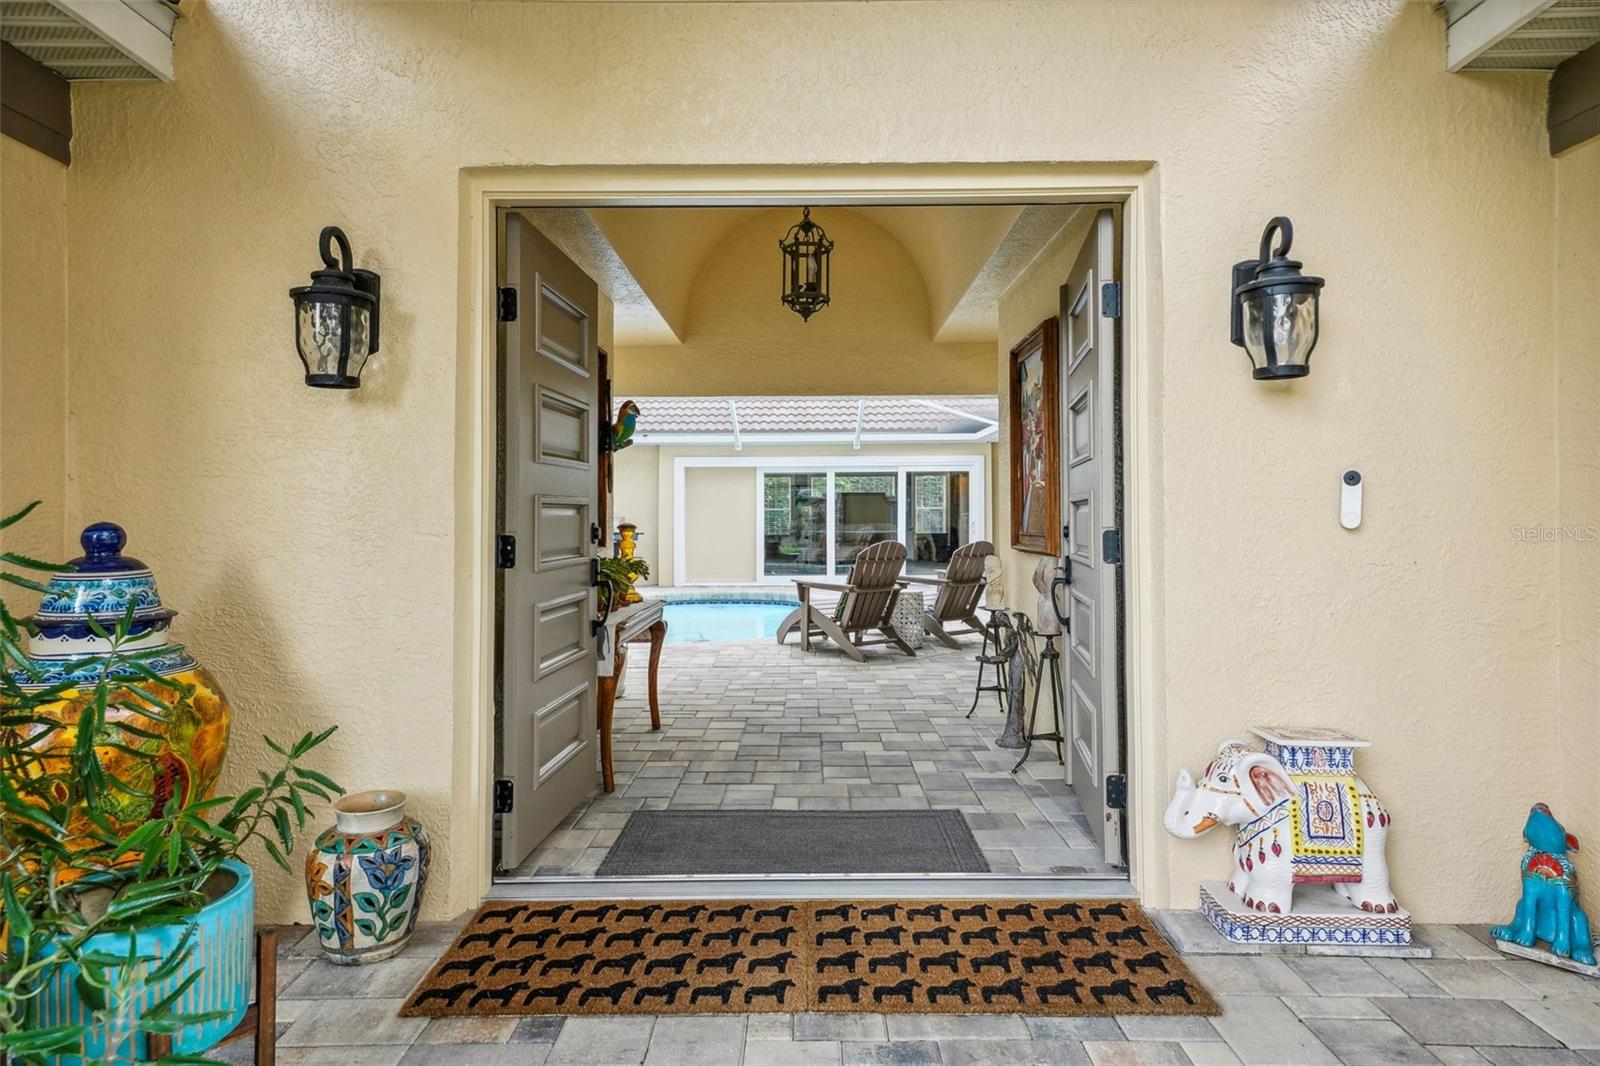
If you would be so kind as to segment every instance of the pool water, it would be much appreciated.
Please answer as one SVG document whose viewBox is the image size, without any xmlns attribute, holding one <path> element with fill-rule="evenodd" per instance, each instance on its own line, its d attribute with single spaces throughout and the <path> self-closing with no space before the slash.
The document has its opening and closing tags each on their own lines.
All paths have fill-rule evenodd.
<svg viewBox="0 0 1600 1066">
<path fill-rule="evenodd" d="M 781 621 L 798 605 L 797 601 L 710 601 L 706 602 L 669 602 L 663 606 L 667 623 L 666 643 L 741 641 L 774 638 Z"/>
</svg>

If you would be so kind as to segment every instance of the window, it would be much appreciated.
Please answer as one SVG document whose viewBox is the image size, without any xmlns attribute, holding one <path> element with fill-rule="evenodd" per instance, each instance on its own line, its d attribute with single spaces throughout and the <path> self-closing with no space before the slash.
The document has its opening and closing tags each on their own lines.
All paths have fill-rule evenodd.
<svg viewBox="0 0 1600 1066">
<path fill-rule="evenodd" d="M 790 527 L 793 511 L 791 494 L 793 490 L 793 478 L 786 475 L 768 475 L 765 480 L 764 495 L 765 531 L 767 535 L 781 534 Z"/>
<path fill-rule="evenodd" d="M 914 475 L 913 498 L 915 511 L 913 529 L 915 533 L 924 534 L 943 533 L 946 527 L 945 475 Z"/>
</svg>

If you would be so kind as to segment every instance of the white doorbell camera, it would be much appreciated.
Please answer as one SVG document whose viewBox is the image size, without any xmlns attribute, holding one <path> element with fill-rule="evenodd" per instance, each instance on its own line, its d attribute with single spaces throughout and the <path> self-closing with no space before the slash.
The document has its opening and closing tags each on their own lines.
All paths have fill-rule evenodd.
<svg viewBox="0 0 1600 1066">
<path fill-rule="evenodd" d="M 1355 529 L 1360 525 L 1362 514 L 1362 476 L 1359 471 L 1351 469 L 1344 472 L 1341 479 L 1340 523 L 1344 529 L 1351 530 Z"/>
</svg>

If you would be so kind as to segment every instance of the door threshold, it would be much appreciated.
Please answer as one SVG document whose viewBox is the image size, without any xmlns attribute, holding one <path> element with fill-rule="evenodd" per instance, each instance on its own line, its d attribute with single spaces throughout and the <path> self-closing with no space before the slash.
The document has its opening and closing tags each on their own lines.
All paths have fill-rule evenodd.
<svg viewBox="0 0 1600 1066">
<path fill-rule="evenodd" d="M 485 898 L 493 900 L 721 899 L 892 899 L 925 900 L 983 898 L 1082 899 L 1138 899 L 1132 885 L 1124 876 L 941 874 L 777 874 L 605 877 L 547 876 L 495 880 Z"/>
</svg>

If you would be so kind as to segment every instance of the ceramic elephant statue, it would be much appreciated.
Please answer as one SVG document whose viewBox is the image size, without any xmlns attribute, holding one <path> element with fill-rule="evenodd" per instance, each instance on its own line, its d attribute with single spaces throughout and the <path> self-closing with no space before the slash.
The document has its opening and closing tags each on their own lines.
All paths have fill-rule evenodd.
<svg viewBox="0 0 1600 1066">
<path fill-rule="evenodd" d="M 1531 948 L 1537 939 L 1549 943 L 1553 955 L 1588 966 L 1597 965 L 1589 919 L 1578 902 L 1576 873 L 1567 852 L 1578 850 L 1578 840 L 1556 820 L 1545 803 L 1536 803 L 1530 811 L 1522 833 L 1528 848 L 1521 862 L 1522 893 L 1511 924 L 1491 928 L 1494 938 Z"/>
<path fill-rule="evenodd" d="M 1220 824 L 1236 827 L 1228 889 L 1242 899 L 1247 907 L 1270 914 L 1291 914 L 1295 884 L 1327 883 L 1353 904 L 1370 913 L 1392 913 L 1401 910 L 1391 890 L 1385 847 L 1391 817 L 1353 770 L 1337 772 L 1321 769 L 1292 773 L 1272 755 L 1232 740 L 1223 743 L 1197 784 L 1186 771 L 1179 771 L 1174 796 L 1165 811 L 1164 826 L 1173 837 L 1192 839 Z"/>
</svg>

